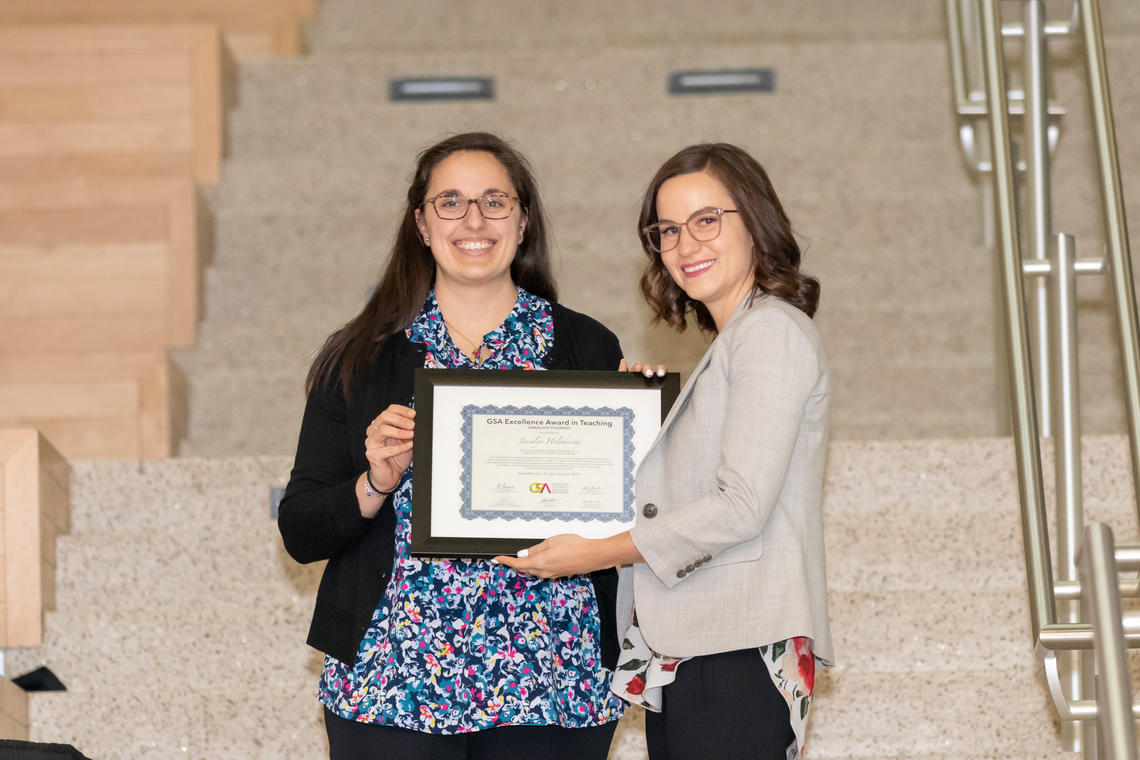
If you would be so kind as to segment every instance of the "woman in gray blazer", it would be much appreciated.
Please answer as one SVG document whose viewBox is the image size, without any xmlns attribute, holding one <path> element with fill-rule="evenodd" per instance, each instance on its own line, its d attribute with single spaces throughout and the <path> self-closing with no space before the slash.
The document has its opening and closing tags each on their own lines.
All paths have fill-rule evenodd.
<svg viewBox="0 0 1140 760">
<path fill-rule="evenodd" d="M 651 760 L 699 758 L 793 758 L 802 752 L 816 664 L 831 666 L 833 658 L 827 611 L 821 495 L 828 430 L 829 385 L 827 361 L 812 319 L 819 295 L 818 281 L 800 272 L 801 254 L 787 217 L 762 166 L 738 146 L 705 143 L 683 149 L 660 168 L 644 196 L 639 226 L 648 263 L 640 287 L 659 320 L 682 332 L 691 313 L 700 329 L 716 336 L 688 380 L 638 470 L 634 492 L 639 516 L 633 529 L 603 540 L 558 535 L 502 563 L 541 577 L 563 576 L 623 563 L 618 604 L 619 634 L 624 642 L 613 691 L 647 708 L 646 732 Z"/>
</svg>

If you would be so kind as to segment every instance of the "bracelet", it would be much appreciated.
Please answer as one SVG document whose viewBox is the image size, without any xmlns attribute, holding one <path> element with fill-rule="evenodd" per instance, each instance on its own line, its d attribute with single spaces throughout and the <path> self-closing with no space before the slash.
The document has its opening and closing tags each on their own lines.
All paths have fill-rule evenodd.
<svg viewBox="0 0 1140 760">
<path fill-rule="evenodd" d="M 375 496 L 386 496 L 391 495 L 396 489 L 395 485 L 391 490 L 385 491 L 378 488 L 373 484 L 370 478 L 370 469 L 365 471 L 366 479 L 364 489 L 365 495 L 372 497 Z"/>
</svg>

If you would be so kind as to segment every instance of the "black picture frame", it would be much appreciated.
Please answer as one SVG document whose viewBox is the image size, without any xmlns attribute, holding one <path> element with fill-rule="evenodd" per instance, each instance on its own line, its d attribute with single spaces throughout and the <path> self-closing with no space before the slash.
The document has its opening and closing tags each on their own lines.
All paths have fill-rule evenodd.
<svg viewBox="0 0 1140 760">
<path fill-rule="evenodd" d="M 425 369 L 416 369 L 414 381 L 416 417 L 413 453 L 413 503 L 410 553 L 414 556 L 474 558 L 516 554 L 520 549 L 540 543 L 547 535 L 499 538 L 440 536 L 433 534 L 433 443 L 436 415 L 435 390 L 442 386 L 470 387 L 475 397 L 482 388 L 537 389 L 541 391 L 556 391 L 560 389 L 601 389 L 642 390 L 660 395 L 659 416 L 655 421 L 654 435 L 666 418 L 680 391 L 680 375 L 674 372 L 661 377 L 646 378 L 642 374 L 633 372 L 553 370 L 549 371 Z"/>
</svg>

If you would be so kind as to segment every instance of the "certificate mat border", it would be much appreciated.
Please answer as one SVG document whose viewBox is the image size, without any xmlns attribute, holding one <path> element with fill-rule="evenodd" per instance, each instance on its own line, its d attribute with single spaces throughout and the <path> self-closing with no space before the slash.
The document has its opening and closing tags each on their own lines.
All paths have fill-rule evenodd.
<svg viewBox="0 0 1140 760">
<path fill-rule="evenodd" d="M 432 434 L 434 422 L 434 393 L 437 386 L 558 389 L 573 388 L 643 390 L 658 392 L 660 397 L 660 415 L 658 426 L 664 421 L 680 391 L 680 373 L 668 373 L 663 377 L 646 378 L 639 373 L 611 371 L 559 370 L 542 371 L 433 369 L 416 368 L 414 382 L 416 417 L 413 456 L 413 493 L 411 552 L 412 556 L 481 557 L 511 554 L 540 542 L 543 538 L 461 538 L 432 535 Z"/>
</svg>

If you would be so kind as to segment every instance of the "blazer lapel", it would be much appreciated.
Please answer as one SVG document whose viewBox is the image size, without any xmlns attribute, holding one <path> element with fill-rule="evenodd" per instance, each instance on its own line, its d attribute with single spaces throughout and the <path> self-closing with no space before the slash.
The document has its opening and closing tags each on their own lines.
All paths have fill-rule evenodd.
<svg viewBox="0 0 1140 760">
<path fill-rule="evenodd" d="M 676 417 L 686 404 L 697 379 L 707 367 L 711 359 L 719 334 L 706 351 L 694 369 L 686 383 L 682 388 L 649 449 L 651 451 L 657 444 L 671 425 Z M 750 309 L 749 299 L 745 298 L 736 308 L 725 326 L 725 331 L 744 313 Z M 753 299 L 753 305 L 768 297 L 765 293 L 756 293 Z"/>
<path fill-rule="evenodd" d="M 711 344 L 696 366 L 671 407 L 669 412 L 662 424 L 649 450 L 653 449 L 686 404 L 696 380 L 709 364 L 713 348 Z"/>
</svg>

